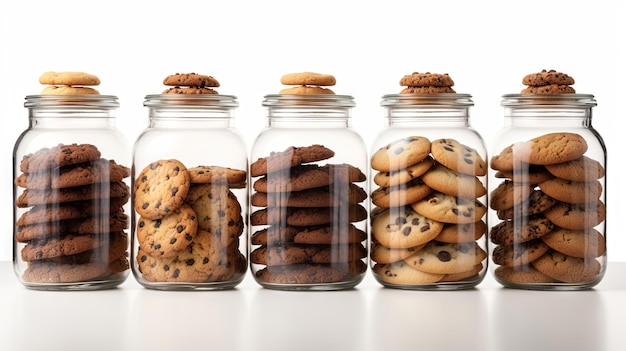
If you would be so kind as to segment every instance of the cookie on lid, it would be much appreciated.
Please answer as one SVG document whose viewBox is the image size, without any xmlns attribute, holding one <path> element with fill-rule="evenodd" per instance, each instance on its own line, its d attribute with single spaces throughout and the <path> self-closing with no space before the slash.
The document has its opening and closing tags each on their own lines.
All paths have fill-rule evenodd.
<svg viewBox="0 0 626 351">
<path fill-rule="evenodd" d="M 48 85 L 39 93 L 42 95 L 95 95 L 99 94 L 99 91 L 92 87 L 100 84 L 100 79 L 95 75 L 83 72 L 74 72 L 72 71 L 64 72 L 46 71 L 39 78 L 39 82 L 44 85 Z"/>
<path fill-rule="evenodd" d="M 400 94 L 429 94 L 452 93 L 456 93 L 452 86 L 454 86 L 454 82 L 450 76 L 446 73 L 442 74 L 426 72 L 422 73 L 414 72 L 412 74 L 406 75 L 400 80 L 400 85 L 406 87 L 401 90 Z"/>
<path fill-rule="evenodd" d="M 281 76 L 281 84 L 286 85 L 290 85 L 293 87 L 286 88 L 281 90 L 279 94 L 317 95 L 315 94 L 335 94 L 333 90 L 324 87 L 336 85 L 336 80 L 334 76 L 328 74 L 324 74 L 313 72 L 300 72 L 296 73 L 292 73 Z"/>
<path fill-rule="evenodd" d="M 543 69 L 541 72 L 533 73 L 527 75 L 523 78 L 522 83 L 527 86 L 521 92 L 521 94 L 538 94 L 542 95 L 563 94 L 574 94 L 576 91 L 571 85 L 575 84 L 575 80 L 567 74 L 553 70 L 549 70 Z"/>
<path fill-rule="evenodd" d="M 163 83 L 165 85 L 171 87 L 163 91 L 162 94 L 187 94 L 191 95 L 206 94 L 218 94 L 218 92 L 212 88 L 220 87 L 220 84 L 218 80 L 211 76 L 194 73 L 175 73 L 164 78 Z"/>
</svg>

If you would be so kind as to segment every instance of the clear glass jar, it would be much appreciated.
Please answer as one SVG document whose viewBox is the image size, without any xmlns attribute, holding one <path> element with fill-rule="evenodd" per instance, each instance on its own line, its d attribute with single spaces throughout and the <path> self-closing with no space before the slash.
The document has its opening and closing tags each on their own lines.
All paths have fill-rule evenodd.
<svg viewBox="0 0 626 351">
<path fill-rule="evenodd" d="M 366 181 L 367 153 L 362 137 L 351 127 L 351 110 L 355 106 L 353 97 L 345 95 L 267 95 L 262 103 L 267 109 L 267 126 L 256 138 L 251 149 L 250 256 L 251 271 L 259 284 L 267 288 L 290 290 L 335 290 L 351 288 L 361 282 L 367 269 L 367 210 L 364 204 L 367 196 Z"/>
<path fill-rule="evenodd" d="M 128 276 L 128 221 L 129 202 L 130 148 L 125 138 L 115 125 L 116 112 L 119 106 L 117 97 L 105 95 L 32 95 L 26 97 L 25 106 L 28 110 L 29 125 L 16 142 L 13 154 L 14 197 L 13 256 L 14 269 L 19 281 L 28 288 L 46 290 L 88 290 L 112 288 L 121 284 Z"/>
<path fill-rule="evenodd" d="M 381 104 L 384 111 L 385 127 L 376 138 L 371 150 L 370 169 L 370 226 L 371 236 L 370 263 L 375 279 L 385 287 L 420 290 L 454 290 L 474 287 L 481 282 L 487 272 L 486 197 L 487 178 L 486 149 L 482 138 L 470 125 L 468 116 L 473 103 L 469 94 L 433 94 L 427 95 L 391 94 L 383 96 Z"/>
<path fill-rule="evenodd" d="M 131 260 L 134 276 L 141 285 L 147 288 L 165 290 L 208 290 L 233 288 L 242 281 L 247 270 L 246 246 L 247 216 L 247 148 L 240 134 L 233 126 L 235 113 L 238 103 L 235 96 L 211 94 L 194 95 L 172 94 L 147 95 L 144 102 L 149 112 L 149 124 L 136 140 L 133 151 L 132 174 L 133 203 L 132 222 Z M 141 207 L 165 210 L 155 213 Z"/>
<path fill-rule="evenodd" d="M 489 181 L 489 211 L 491 268 L 496 280 L 506 287 L 543 290 L 578 290 L 593 287 L 602 279 L 606 268 L 606 149 L 603 139 L 591 124 L 592 108 L 597 105 L 593 95 L 580 94 L 536 95 L 509 94 L 503 96 L 501 104 L 504 108 L 504 125 L 493 141 L 491 155 Z"/>
</svg>

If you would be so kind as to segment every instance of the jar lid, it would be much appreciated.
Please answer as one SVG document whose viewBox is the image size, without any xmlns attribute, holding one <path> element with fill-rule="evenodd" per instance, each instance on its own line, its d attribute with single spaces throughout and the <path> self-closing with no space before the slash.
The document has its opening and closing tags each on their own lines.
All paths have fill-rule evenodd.
<svg viewBox="0 0 626 351">
<path fill-rule="evenodd" d="M 554 94 L 550 95 L 530 94 L 506 94 L 502 96 L 501 106 L 508 107 L 535 107 L 539 105 L 543 106 L 564 107 L 573 107 L 584 108 L 597 106 L 597 103 L 592 94 Z"/>
<path fill-rule="evenodd" d="M 298 107 L 306 108 L 317 107 L 346 107 L 344 108 L 355 107 L 354 97 L 347 95 L 326 94 L 310 95 L 275 94 L 274 94 L 265 95 L 262 105 L 268 107 L 287 107 L 291 108 Z"/>
<path fill-rule="evenodd" d="M 446 93 L 441 93 L 439 94 L 388 94 L 383 96 L 382 99 L 381 106 L 386 107 L 392 106 L 397 107 L 414 107 L 417 105 L 426 107 L 431 106 L 435 107 L 439 106 L 456 107 L 466 107 L 474 105 L 470 94 Z"/>
<path fill-rule="evenodd" d="M 146 107 L 165 107 L 188 108 L 231 108 L 238 107 L 237 97 L 232 95 L 210 94 L 153 94 L 151 95 L 146 95 L 143 105 Z"/>
<path fill-rule="evenodd" d="M 87 109 L 118 108 L 119 106 L 118 97 L 111 95 L 97 95 L 32 95 L 26 96 L 24 106 L 27 108 L 44 108 L 48 109 L 61 108 L 65 109 L 68 108 Z"/>
</svg>

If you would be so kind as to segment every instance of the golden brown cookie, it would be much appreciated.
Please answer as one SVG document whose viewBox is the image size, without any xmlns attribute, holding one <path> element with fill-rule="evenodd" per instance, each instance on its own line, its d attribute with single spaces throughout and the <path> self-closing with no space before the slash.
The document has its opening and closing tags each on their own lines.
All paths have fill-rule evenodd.
<svg viewBox="0 0 626 351">
<path fill-rule="evenodd" d="M 94 86 L 100 84 L 100 79 L 95 75 L 83 72 L 59 72 L 49 71 L 43 73 L 39 78 L 39 83 L 47 85 L 59 85 L 72 86 L 76 85 L 81 86 Z"/>
<path fill-rule="evenodd" d="M 573 181 L 583 182 L 602 178 L 605 174 L 605 170 L 601 163 L 586 156 L 583 156 L 574 160 L 567 162 L 549 165 L 544 166 L 548 172 L 557 177 Z"/>
<path fill-rule="evenodd" d="M 88 87 L 72 86 L 48 86 L 41 91 L 39 95 L 95 95 L 99 94 L 99 91 L 93 88 Z"/>
<path fill-rule="evenodd" d="M 302 72 L 298 73 L 292 73 L 281 76 L 281 84 L 288 85 L 303 85 L 326 86 L 332 86 L 336 84 L 336 80 L 334 76 L 327 74 L 323 74 L 312 72 Z"/>
<path fill-rule="evenodd" d="M 316 86 L 298 86 L 282 89 L 278 93 L 286 95 L 290 94 L 299 95 L 328 95 L 335 94 L 334 91 L 328 88 L 324 88 Z"/>
<path fill-rule="evenodd" d="M 420 136 L 409 136 L 392 142 L 380 148 L 371 157 L 371 167 L 376 170 L 386 172 L 396 171 L 405 169 L 425 159 L 430 155 L 431 143 L 428 138 Z"/>
<path fill-rule="evenodd" d="M 538 259 L 533 261 L 532 264 L 538 271 L 554 279 L 562 282 L 571 283 L 591 282 L 597 279 L 602 270 L 602 266 L 595 258 L 582 258 L 569 256 L 553 250 L 551 250 Z"/>
<path fill-rule="evenodd" d="M 133 192 L 134 198 L 134 208 L 142 217 L 153 219 L 161 218 L 171 212 L 178 208 L 183 204 L 189 190 L 190 184 L 190 177 L 186 167 L 179 161 L 175 159 L 167 159 L 153 162 L 143 168 L 135 180 Z"/>
</svg>

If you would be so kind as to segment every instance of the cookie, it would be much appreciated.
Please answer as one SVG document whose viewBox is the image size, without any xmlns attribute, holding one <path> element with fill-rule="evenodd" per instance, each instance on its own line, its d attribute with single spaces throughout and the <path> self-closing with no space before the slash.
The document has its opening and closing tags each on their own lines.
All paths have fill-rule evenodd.
<svg viewBox="0 0 626 351">
<path fill-rule="evenodd" d="M 358 243 L 366 240 L 367 235 L 364 231 L 357 228 L 352 224 L 347 225 L 319 226 L 301 228 L 288 226 L 273 226 L 257 231 L 252 235 L 250 240 L 252 245 L 269 245 L 268 236 L 272 239 L 270 245 L 278 245 L 288 243 L 318 245 L 341 244 Z"/>
<path fill-rule="evenodd" d="M 376 279 L 388 284 L 406 285 L 417 284 L 426 284 L 435 283 L 441 280 L 446 274 L 440 274 L 428 273 L 415 269 L 410 265 L 403 261 L 386 264 L 375 264 L 372 269 Z"/>
<path fill-rule="evenodd" d="M 96 146 L 89 144 L 59 144 L 51 148 L 43 148 L 34 153 L 28 154 L 24 156 L 20 163 L 20 170 L 25 173 L 35 173 L 54 168 L 79 164 L 100 159 L 101 153 Z"/>
<path fill-rule="evenodd" d="M 503 245 L 496 246 L 493 250 L 492 255 L 492 259 L 495 264 L 508 267 L 526 265 L 537 259 L 550 250 L 550 248 L 540 239 L 536 239 L 523 243 L 503 246 Z"/>
<path fill-rule="evenodd" d="M 552 84 L 550 85 L 534 87 L 534 86 L 522 89 L 521 94 L 534 94 L 542 95 L 565 94 L 575 94 L 576 90 L 571 86 L 563 85 Z"/>
<path fill-rule="evenodd" d="M 56 189 L 25 189 L 18 197 L 15 203 L 16 206 L 22 208 L 31 206 L 46 205 L 52 205 L 80 201 L 94 200 L 94 202 L 104 203 L 106 199 L 120 199 L 122 204 L 126 203 L 130 196 L 130 188 L 123 182 L 115 182 L 113 183 L 97 183 L 76 187 Z"/>
<path fill-rule="evenodd" d="M 430 188 L 445 194 L 458 197 L 477 198 L 486 194 L 487 190 L 480 180 L 475 176 L 469 175 L 452 170 L 438 163 L 421 176 L 421 180 Z"/>
<path fill-rule="evenodd" d="M 250 199 L 252 206 L 260 207 L 275 206 L 304 207 L 329 207 L 336 203 L 347 204 L 355 204 L 364 201 L 367 197 L 366 192 L 360 187 L 354 184 L 347 184 L 345 187 L 334 184 L 338 186 L 313 188 L 299 191 L 292 191 L 288 194 L 284 193 L 269 193 L 257 192 L 251 195 Z"/>
<path fill-rule="evenodd" d="M 189 205 L 196 214 L 199 229 L 209 232 L 223 239 L 224 245 L 230 244 L 243 232 L 244 224 L 242 216 L 242 208 L 235 195 L 225 186 L 209 184 L 195 184 L 191 186 L 184 203 Z"/>
<path fill-rule="evenodd" d="M 91 281 L 107 273 L 109 270 L 108 264 L 62 264 L 45 261 L 39 261 L 35 262 L 30 262 L 23 274 L 22 278 L 27 282 L 34 283 L 73 283 L 83 281 Z"/>
<path fill-rule="evenodd" d="M 47 85 L 64 85 L 71 86 L 75 85 L 84 86 L 94 86 L 100 84 L 100 79 L 95 75 L 83 72 L 63 72 L 47 71 L 42 74 L 39 78 L 39 83 Z"/>
<path fill-rule="evenodd" d="M 373 191 L 371 195 L 371 202 L 377 206 L 387 208 L 409 205 L 418 201 L 432 193 L 433 189 L 424 183 L 421 178 L 416 178 L 408 183 L 393 187 L 380 187 Z"/>
<path fill-rule="evenodd" d="M 557 226 L 565 229 L 576 230 L 582 230 L 594 227 L 604 221 L 606 217 L 606 208 L 603 202 L 599 200 L 593 203 L 581 204 L 570 204 L 562 202 L 558 203 L 544 212 L 545 217 L 547 218 Z"/>
<path fill-rule="evenodd" d="M 256 180 L 253 184 L 253 189 L 258 192 L 269 193 L 287 193 L 328 186 L 333 180 L 327 170 L 317 165 L 303 165 L 291 168 L 288 172 L 281 172 L 281 174 L 274 173 L 262 177 Z"/>
<path fill-rule="evenodd" d="M 367 251 L 362 245 L 358 244 L 334 245 L 304 245 L 292 244 L 284 246 L 262 246 L 255 249 L 250 253 L 250 260 L 252 263 L 272 266 L 288 265 L 306 263 L 340 263 L 351 262 L 367 257 Z"/>
<path fill-rule="evenodd" d="M 80 201 L 49 205 L 43 204 L 34 206 L 28 211 L 23 213 L 16 222 L 16 226 L 22 226 L 74 219 L 85 218 L 95 216 L 108 216 L 112 214 L 120 213 L 122 205 L 127 199 L 113 198 L 96 201 Z"/>
<path fill-rule="evenodd" d="M 281 84 L 288 85 L 303 85 L 326 86 L 332 86 L 336 84 L 336 80 L 334 76 L 327 74 L 323 74 L 312 72 L 301 72 L 299 73 L 294 73 L 286 74 L 281 77 Z"/>
<path fill-rule="evenodd" d="M 325 225 L 335 222 L 339 217 L 342 221 L 351 222 L 358 222 L 367 219 L 367 211 L 362 205 L 353 205 L 346 208 L 330 207 L 306 208 L 266 208 L 258 210 L 252 213 L 250 217 L 250 223 L 253 225 L 273 225 L 275 224 L 297 226 L 312 226 Z"/>
<path fill-rule="evenodd" d="M 419 177 L 431 168 L 434 164 L 434 160 L 429 155 L 425 159 L 415 164 L 405 168 L 391 172 L 385 172 L 381 171 L 376 173 L 374 177 L 374 182 L 381 187 L 392 187 L 405 184 Z"/>
<path fill-rule="evenodd" d="M 483 270 L 484 264 L 480 263 L 476 265 L 471 269 L 467 271 L 457 273 L 447 274 L 439 281 L 441 282 L 455 282 L 463 280 L 470 278 L 475 277 Z"/>
<path fill-rule="evenodd" d="M 255 177 L 301 165 L 301 164 L 321 161 L 333 157 L 335 152 L 322 145 L 314 144 L 314 145 L 299 147 L 289 147 L 283 151 L 279 152 L 271 152 L 269 156 L 258 159 L 250 165 L 250 176 Z"/>
<path fill-rule="evenodd" d="M 287 88 L 279 90 L 279 94 L 284 95 L 330 95 L 335 94 L 334 91 L 328 88 L 324 88 L 316 86 L 298 86 L 296 87 Z"/>
<path fill-rule="evenodd" d="M 135 211 L 141 216 L 148 219 L 158 219 L 177 209 L 183 204 L 190 187 L 190 177 L 185 166 L 180 161 L 173 159 L 156 161 L 143 168 L 136 178 L 133 191 Z"/>
<path fill-rule="evenodd" d="M 259 230 L 255 232 L 251 235 L 249 240 L 251 245 L 283 245 L 294 242 L 294 237 L 301 229 L 296 227 L 288 226 L 272 226 Z"/>
<path fill-rule="evenodd" d="M 413 72 L 412 74 L 403 76 L 400 81 L 400 86 L 417 87 L 449 87 L 454 85 L 454 82 L 451 77 L 447 74 L 440 74 L 427 72 L 421 73 L 417 72 Z"/>
<path fill-rule="evenodd" d="M 210 88 L 202 87 L 174 87 L 163 90 L 161 94 L 172 94 L 193 95 L 197 95 L 210 94 L 214 95 L 219 94 L 216 90 Z"/>
<path fill-rule="evenodd" d="M 581 135 L 575 133 L 561 132 L 555 132 L 542 135 L 532 139 L 527 143 L 527 147 L 521 152 L 522 160 L 528 160 L 528 163 L 538 165 L 548 165 L 566 162 L 581 158 L 588 148 L 587 143 Z M 526 156 L 524 150 L 528 152 Z"/>
<path fill-rule="evenodd" d="M 75 235 L 69 234 L 61 237 L 56 237 L 43 240 L 32 241 L 25 245 L 20 252 L 22 261 L 30 261 L 46 259 L 62 256 L 72 255 L 87 251 L 102 246 L 105 242 L 101 236 L 95 235 Z"/>
<path fill-rule="evenodd" d="M 28 173 L 23 173 L 15 179 L 15 184 L 20 187 L 32 189 L 65 188 L 107 182 L 119 182 L 130 175 L 130 170 L 126 166 L 119 165 L 112 160 L 99 159 L 95 161 L 74 166 L 67 166 L 48 172 Z"/>
<path fill-rule="evenodd" d="M 492 227 L 489 234 L 491 242 L 495 244 L 507 246 L 526 242 L 543 237 L 552 231 L 555 227 L 553 223 L 544 217 L 537 217 L 535 218 L 529 218 L 506 220 L 499 223 Z"/>
<path fill-rule="evenodd" d="M 575 80 L 567 74 L 553 70 L 547 70 L 543 69 L 541 72 L 528 74 L 523 78 L 522 82 L 524 85 L 537 87 L 540 86 L 546 86 L 555 84 L 558 85 L 573 85 L 575 82 Z"/>
<path fill-rule="evenodd" d="M 158 219 L 153 219 L 141 217 L 138 220 L 136 234 L 139 245 L 146 253 L 154 257 L 161 258 L 171 258 L 176 256 L 191 244 L 198 231 L 198 219 L 194 210 L 188 204 L 184 204 L 172 211 L 167 215 Z"/>
<path fill-rule="evenodd" d="M 576 182 L 583 182 L 600 179 L 605 176 L 605 170 L 601 163 L 586 156 L 583 156 L 574 160 L 567 162 L 549 165 L 544 166 L 547 171 L 556 177 Z"/>
<path fill-rule="evenodd" d="M 407 87 L 401 90 L 399 94 L 441 94 L 445 93 L 452 94 L 457 92 L 453 88 L 449 87 L 442 87 L 426 86 L 424 87 Z"/>
<path fill-rule="evenodd" d="M 490 208 L 496 210 L 507 210 L 519 205 L 523 202 L 528 200 L 535 188 L 531 185 L 526 183 L 516 183 L 507 179 L 498 185 L 495 189 L 491 191 L 489 203 Z"/>
<path fill-rule="evenodd" d="M 593 282 L 598 279 L 602 269 L 601 264 L 593 258 L 589 259 L 569 256 L 553 250 L 552 250 L 532 262 L 533 267 L 542 273 L 554 279 L 562 282 L 571 283 Z"/>
<path fill-rule="evenodd" d="M 515 217 L 526 216 L 532 216 L 543 212 L 550 208 L 558 202 L 557 200 L 547 195 L 540 190 L 534 189 L 529 196 L 528 199 L 522 202 L 518 205 L 510 208 L 496 211 L 497 217 L 502 220 L 507 219 L 511 219 Z"/>
<path fill-rule="evenodd" d="M 487 230 L 487 224 L 481 220 L 474 223 L 454 224 L 449 223 L 445 224 L 441 232 L 433 239 L 437 241 L 447 243 L 465 243 L 475 241 L 481 238 Z"/>
<path fill-rule="evenodd" d="M 417 136 L 410 136 L 390 143 L 376 151 L 371 157 L 371 167 L 377 171 L 390 172 L 405 169 L 425 159 L 430 153 L 430 148 L 431 144 L 430 140 L 425 137 Z"/>
<path fill-rule="evenodd" d="M 66 233 L 85 234 L 97 234 L 114 232 L 118 232 L 128 228 L 128 217 L 122 213 L 113 213 L 109 216 L 84 218 L 33 224 L 16 227 L 15 241 L 20 242 L 26 242 L 28 241 Z"/>
<path fill-rule="evenodd" d="M 515 170 L 501 170 L 496 172 L 495 175 L 496 178 L 507 178 L 512 181 L 516 183 L 521 183 L 534 185 L 546 180 L 554 178 L 554 175 L 547 171 L 546 166 L 533 165 L 525 164 L 516 165 Z"/>
<path fill-rule="evenodd" d="M 455 139 L 447 138 L 432 140 L 431 147 L 431 152 L 434 159 L 447 168 L 460 173 L 476 176 L 482 176 L 486 175 L 487 169 L 487 164 L 480 154 L 475 149 L 461 143 Z"/>
<path fill-rule="evenodd" d="M 48 86 L 41 90 L 40 95 L 99 95 L 99 90 L 89 87 L 69 86 Z"/>
<path fill-rule="evenodd" d="M 292 285 L 325 284 L 337 282 L 345 282 L 350 279 L 355 279 L 366 270 L 366 264 L 361 261 L 357 261 L 351 264 L 337 265 L 327 266 L 329 265 L 311 265 L 307 264 L 301 265 L 290 265 L 264 268 L 255 273 L 255 277 L 261 282 L 265 284 L 281 284 Z"/>
<path fill-rule="evenodd" d="M 211 183 L 216 184 L 226 184 L 231 188 L 241 188 L 245 187 L 246 179 L 247 175 L 245 170 L 236 169 L 228 167 L 212 166 L 195 166 L 187 169 L 190 177 L 190 184 L 197 184 Z"/>
<path fill-rule="evenodd" d="M 602 184 L 598 181 L 579 182 L 558 178 L 554 178 L 538 184 L 542 191 L 549 196 L 557 200 L 574 204 L 582 204 L 597 201 L 603 190 Z"/>
<path fill-rule="evenodd" d="M 485 214 L 487 209 L 480 201 L 473 199 L 455 197 L 438 192 L 433 192 L 425 198 L 411 205 L 415 211 L 423 216 L 440 222 L 449 223 L 473 223 L 479 221 Z"/>
<path fill-rule="evenodd" d="M 392 208 L 378 215 L 373 219 L 372 226 L 372 237 L 375 241 L 388 248 L 407 248 L 414 247 L 427 242 L 433 239 L 440 233 L 443 228 L 443 223 L 428 218 L 416 212 L 409 206 L 405 206 L 400 208 Z"/>
<path fill-rule="evenodd" d="M 113 262 L 123 256 L 126 257 L 128 246 L 128 236 L 122 232 L 107 234 L 100 237 L 103 243 L 103 244 L 93 249 L 70 255 L 57 256 L 49 259 L 50 261 L 58 263 L 73 264 L 100 263 L 104 262 L 109 263 Z"/>
<path fill-rule="evenodd" d="M 569 256 L 585 258 L 601 257 L 606 251 L 606 245 L 604 236 L 599 232 L 592 228 L 584 230 L 571 230 L 558 228 L 541 237 L 544 243 L 554 250 Z"/>
<path fill-rule="evenodd" d="M 436 274 L 452 274 L 470 271 L 477 265 L 487 258 L 487 252 L 474 242 L 468 243 L 454 244 L 431 241 L 422 249 L 413 255 L 405 259 L 404 262 L 416 269 L 427 273 Z"/>
<path fill-rule="evenodd" d="M 414 254 L 418 251 L 422 249 L 426 244 L 426 243 L 413 247 L 407 248 L 388 248 L 384 246 L 377 243 L 373 243 L 370 254 L 370 258 L 374 261 L 381 264 L 387 264 L 404 260 L 406 258 Z"/>
<path fill-rule="evenodd" d="M 494 270 L 494 274 L 497 280 L 503 283 L 516 284 L 530 284 L 553 283 L 555 280 L 540 272 L 531 265 L 523 265 L 510 267 L 502 266 L 498 267 Z"/>
<path fill-rule="evenodd" d="M 193 73 L 176 73 L 176 74 L 167 76 L 163 81 L 163 84 L 167 86 L 180 87 L 182 86 L 187 87 L 196 87 L 200 88 L 211 87 L 219 87 L 220 83 L 212 76 L 204 75 Z"/>
</svg>

